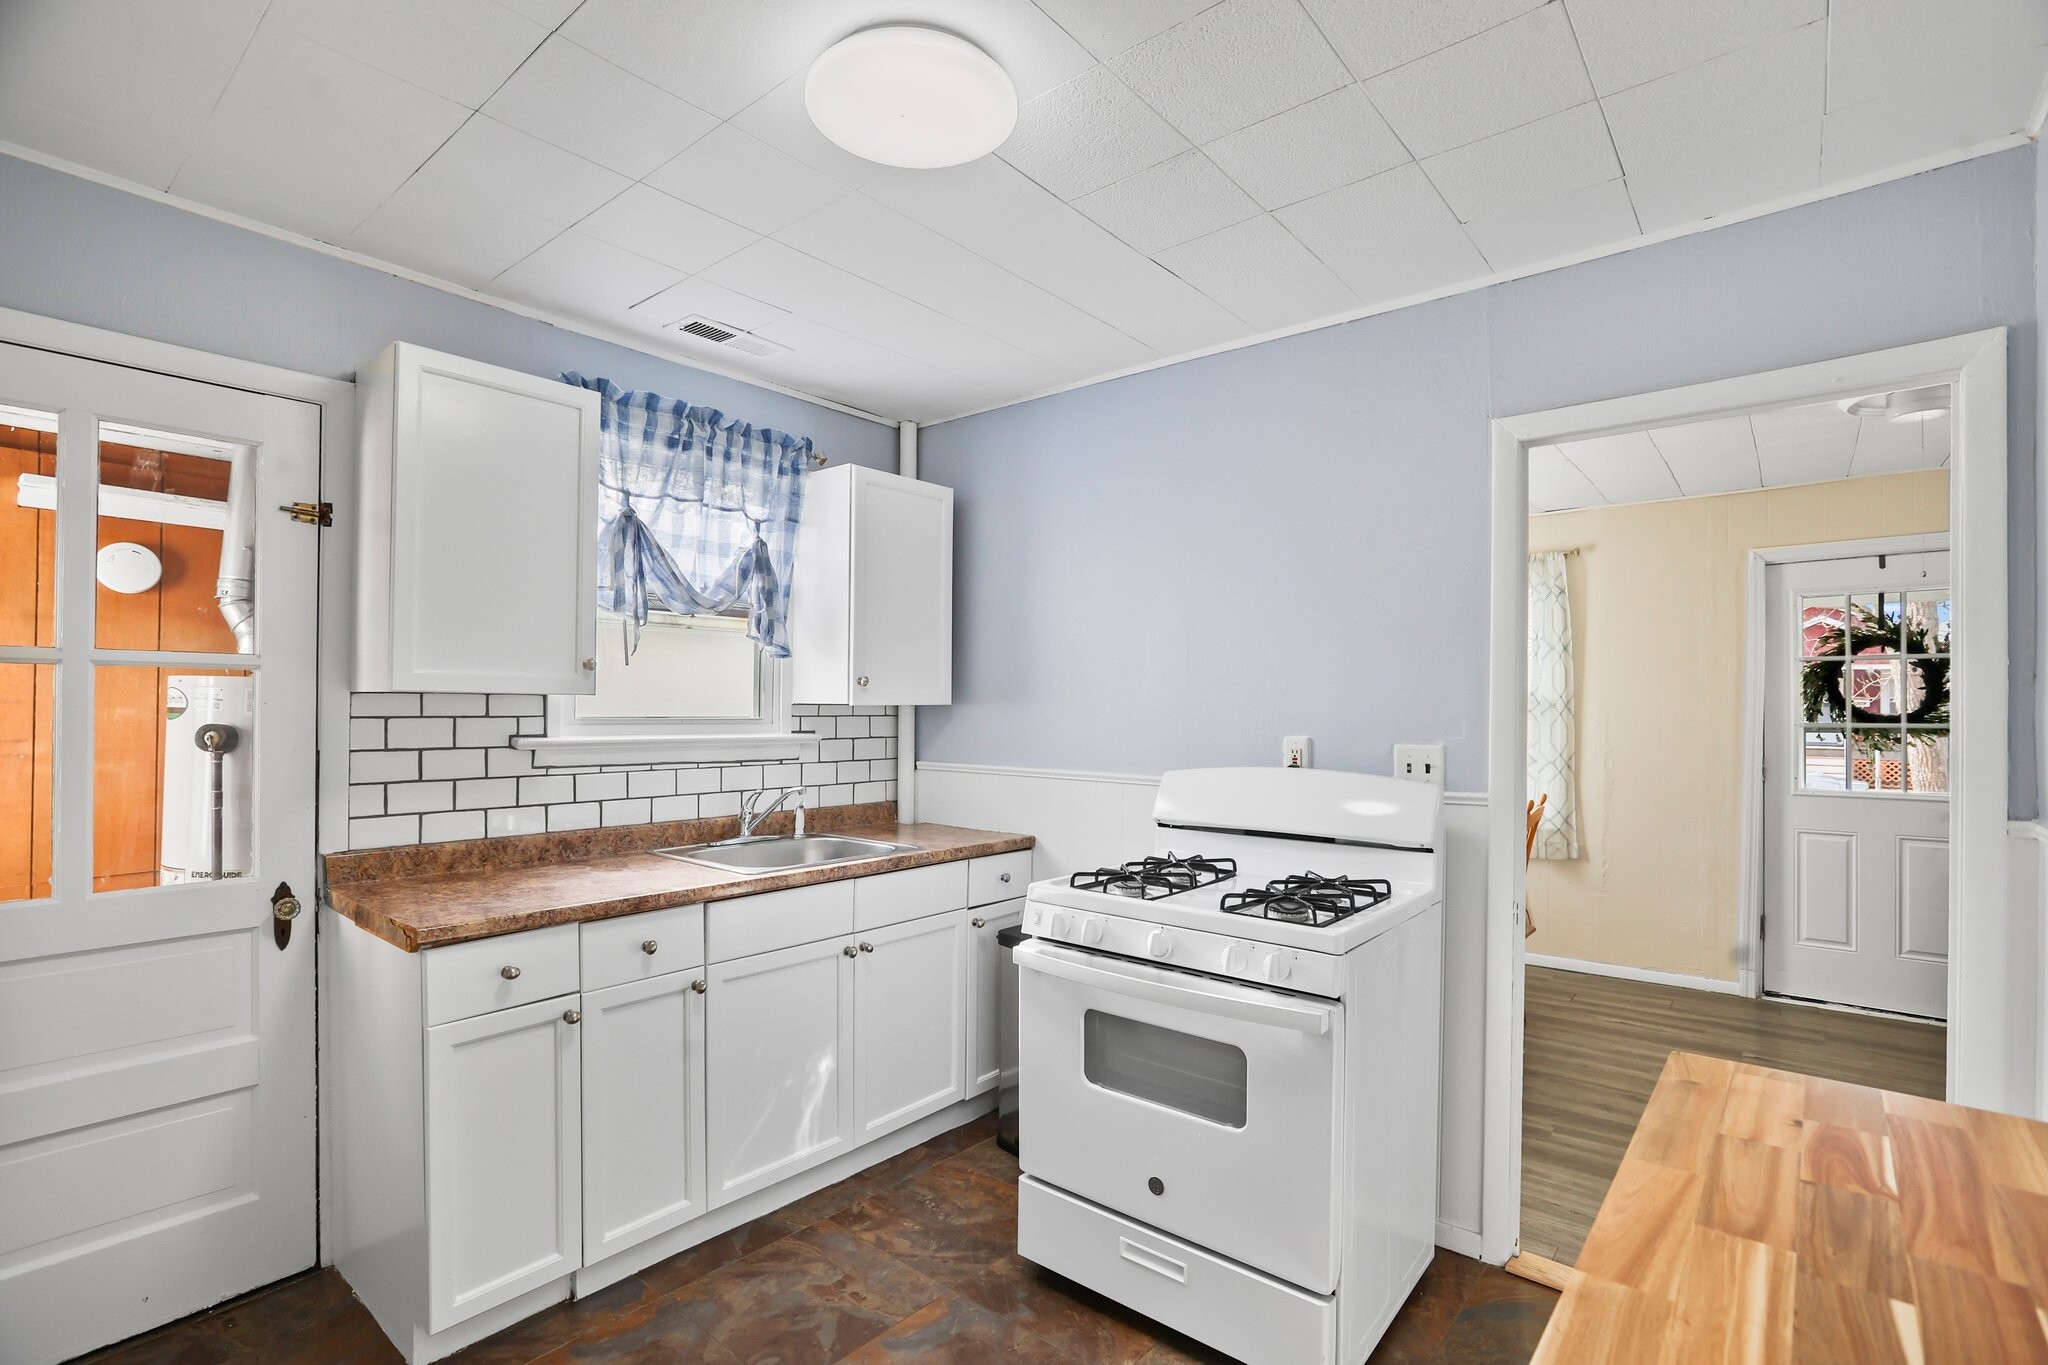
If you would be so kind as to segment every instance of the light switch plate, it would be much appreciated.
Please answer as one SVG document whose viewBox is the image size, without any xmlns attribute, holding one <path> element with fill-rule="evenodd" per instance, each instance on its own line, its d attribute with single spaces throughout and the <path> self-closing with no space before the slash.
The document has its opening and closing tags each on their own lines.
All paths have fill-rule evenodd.
<svg viewBox="0 0 2048 1365">
<path fill-rule="evenodd" d="M 1309 736 L 1289 736 L 1283 738 L 1283 766 L 1289 768 L 1307 768 L 1312 766 L 1312 742 Z"/>
<path fill-rule="evenodd" d="M 1393 748 L 1393 772 L 1396 777 L 1430 784 L 1440 788 L 1444 786 L 1445 745 L 1440 744 L 1396 744 Z"/>
</svg>

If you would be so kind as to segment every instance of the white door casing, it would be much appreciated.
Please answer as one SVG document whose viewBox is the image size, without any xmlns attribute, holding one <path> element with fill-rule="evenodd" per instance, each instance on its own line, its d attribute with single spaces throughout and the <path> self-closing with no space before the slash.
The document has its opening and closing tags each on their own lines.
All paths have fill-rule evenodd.
<svg viewBox="0 0 2048 1365">
<path fill-rule="evenodd" d="M 310 1266 L 316 1256 L 312 916 L 303 917 L 284 949 L 274 943 L 270 892 L 283 881 L 308 905 L 315 892 L 313 809 L 317 533 L 278 508 L 319 499 L 319 406 L 11 344 L 0 344 L 0 402 L 57 414 L 56 643 L 0 648 L 0 663 L 55 668 L 53 838 L 49 897 L 0 905 L 0 1230 L 0 1359 L 51 1362 L 145 1329 Z M 103 422 L 230 444 L 249 452 L 255 476 L 255 652 L 203 654 L 98 648 L 95 641 L 99 447 Z M 94 892 L 94 674 L 121 667 L 249 671 L 256 678 L 246 757 L 253 766 L 253 867 L 244 878 Z M 34 592 L 33 582 L 11 582 L 6 592 Z"/>
<path fill-rule="evenodd" d="M 1859 600 L 1891 611 L 1941 610 L 1944 629 L 1951 592 L 1947 551 L 1849 558 L 1769 565 L 1765 580 L 1764 663 L 1764 989 L 1775 994 L 1941 1019 L 1948 1015 L 1949 869 L 1948 730 L 1912 731 L 1916 742 L 1900 745 L 1896 723 L 1860 728 L 1828 707 L 1809 725 L 1798 692 L 1803 669 L 1854 671 L 1871 694 L 1863 711 L 1896 714 L 1923 685 L 1914 661 L 1895 662 L 1870 647 L 1856 658 L 1802 658 L 1803 602 L 1815 631 L 1834 618 L 1830 602 L 1849 612 Z M 1946 650 L 1929 661 L 1947 671 Z"/>
</svg>

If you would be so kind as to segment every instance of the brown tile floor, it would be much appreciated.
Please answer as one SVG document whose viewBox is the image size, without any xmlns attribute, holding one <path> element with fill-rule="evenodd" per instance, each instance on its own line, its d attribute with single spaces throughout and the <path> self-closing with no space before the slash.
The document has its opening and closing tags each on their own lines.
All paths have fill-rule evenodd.
<svg viewBox="0 0 2048 1365">
<path fill-rule="evenodd" d="M 995 1361 L 1181 1365 L 1223 1358 L 1015 1256 L 1015 1162 L 994 1144 L 990 1122 L 981 1119 L 640 1273 L 586 1299 L 553 1307 L 451 1358 L 460 1365 L 567 1365 L 578 1362 L 688 1362 L 692 1365 L 884 1365 L 885 1361 L 949 1365 Z M 90 1357 L 91 1365 L 387 1365 L 400 1359 L 334 1270 L 310 1273 Z M 1373 1365 L 1508 1365 L 1529 1360 L 1557 1295 L 1465 1258 L 1441 1252 L 1375 1355 Z"/>
</svg>

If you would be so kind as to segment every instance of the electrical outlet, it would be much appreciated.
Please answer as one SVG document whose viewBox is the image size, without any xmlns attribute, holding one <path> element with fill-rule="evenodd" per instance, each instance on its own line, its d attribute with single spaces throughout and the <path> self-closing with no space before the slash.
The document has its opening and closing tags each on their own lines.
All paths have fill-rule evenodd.
<svg viewBox="0 0 2048 1365">
<path fill-rule="evenodd" d="M 1440 788 L 1444 786 L 1445 745 L 1440 744 L 1396 744 L 1393 748 L 1393 772 L 1396 777 L 1427 783 Z"/>
<path fill-rule="evenodd" d="M 1307 768 L 1311 766 L 1311 738 L 1307 736 L 1288 736 L 1283 739 L 1283 766 L 1289 768 Z"/>
</svg>

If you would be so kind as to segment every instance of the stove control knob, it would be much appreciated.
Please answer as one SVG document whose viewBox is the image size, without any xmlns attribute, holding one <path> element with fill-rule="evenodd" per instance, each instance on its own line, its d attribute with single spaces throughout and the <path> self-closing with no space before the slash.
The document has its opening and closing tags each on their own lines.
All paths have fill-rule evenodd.
<svg viewBox="0 0 2048 1365">
<path fill-rule="evenodd" d="M 1068 923 L 1067 918 L 1064 914 L 1053 913 L 1047 924 L 1047 930 L 1048 936 L 1056 938 L 1066 938 Z"/>
<path fill-rule="evenodd" d="M 1244 943 L 1233 942 L 1225 945 L 1222 954 L 1222 971 L 1230 975 L 1238 975 L 1244 972 L 1248 964 L 1248 948 Z"/>
<path fill-rule="evenodd" d="M 1265 980 L 1275 985 L 1287 980 L 1291 971 L 1291 961 L 1280 953 L 1275 952 L 1266 959 L 1263 973 Z"/>
<path fill-rule="evenodd" d="M 1162 959 L 1169 957 L 1172 952 L 1172 938 L 1165 928 L 1155 928 L 1150 933 L 1147 943 L 1147 949 L 1151 956 Z"/>
<path fill-rule="evenodd" d="M 1084 917 L 1078 921 L 1078 940 L 1086 945 L 1099 945 L 1104 939 L 1104 923 L 1100 918 Z"/>
</svg>

